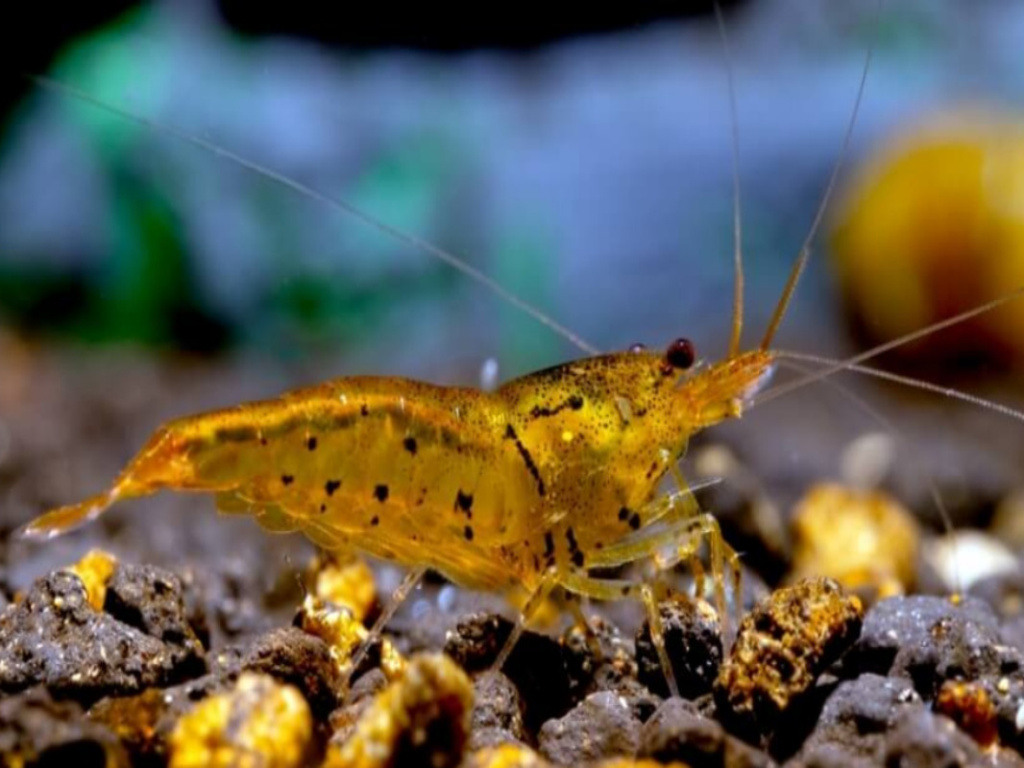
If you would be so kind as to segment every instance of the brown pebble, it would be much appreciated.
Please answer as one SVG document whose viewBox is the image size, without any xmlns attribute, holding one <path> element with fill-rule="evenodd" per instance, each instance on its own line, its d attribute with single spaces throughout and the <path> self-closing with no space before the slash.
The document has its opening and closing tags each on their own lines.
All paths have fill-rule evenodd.
<svg viewBox="0 0 1024 768">
<path fill-rule="evenodd" d="M 792 586 L 777 590 L 760 602 L 741 622 L 733 648 L 723 664 L 714 685 L 714 696 L 720 717 L 740 734 L 755 740 L 771 734 L 780 714 L 811 688 L 820 673 L 852 643 L 860 630 L 863 610 L 860 599 L 845 594 L 837 583 L 829 579 L 805 579 Z"/>
<path fill-rule="evenodd" d="M 821 483 L 810 488 L 794 509 L 792 526 L 794 542 L 793 578 L 823 576 L 835 578 L 844 588 L 880 598 L 904 593 L 915 585 L 920 534 L 919 525 L 911 513 L 892 497 L 881 491 L 852 489 L 836 483 Z"/>
<path fill-rule="evenodd" d="M 0 697 L 0 766 L 13 768 L 73 765 L 77 768 L 128 768 L 130 761 L 116 735 L 104 725 L 86 719 L 79 704 L 69 701 L 55 701 L 44 687 L 40 686 L 15 695 Z"/>
<path fill-rule="evenodd" d="M 541 728 L 538 738 L 539 750 L 544 757 L 560 765 L 575 765 L 582 761 L 593 760 L 635 754 L 639 744 L 640 723 L 625 700 L 610 691 L 602 691 L 589 696 L 562 718 L 550 720 Z"/>
<path fill-rule="evenodd" d="M 264 768 L 297 768 L 306 764 L 312 749 L 313 723 L 308 704 L 296 688 L 280 683 L 265 674 L 242 673 L 232 690 L 210 696 L 200 702 L 179 720 L 169 739 L 169 768 L 199 768 L 209 766 L 216 768 L 245 765 L 258 765 Z"/>
<path fill-rule="evenodd" d="M 991 747 L 998 742 L 997 708 L 982 683 L 974 682 L 947 680 L 941 687 L 934 703 L 934 710 L 948 717 L 962 730 L 968 734 L 983 748 Z"/>
<path fill-rule="evenodd" d="M 435 653 L 414 656 L 409 660 L 402 675 L 377 696 L 359 718 L 351 735 L 343 745 L 329 747 L 323 766 L 327 768 L 384 768 L 401 765 L 425 765 L 434 768 L 453 768 L 461 762 L 468 735 L 473 695 L 472 685 L 466 674 L 446 655 Z"/>
<path fill-rule="evenodd" d="M 77 562 L 63 570 L 78 575 L 86 589 L 89 604 L 97 611 L 102 611 L 105 599 L 107 583 L 117 567 L 118 561 L 114 556 L 100 549 L 92 549 Z"/>
</svg>

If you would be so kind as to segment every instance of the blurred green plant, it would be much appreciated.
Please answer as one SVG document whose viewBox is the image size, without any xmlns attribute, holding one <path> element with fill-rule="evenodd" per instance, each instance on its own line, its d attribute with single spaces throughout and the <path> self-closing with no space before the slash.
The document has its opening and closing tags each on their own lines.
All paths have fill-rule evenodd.
<svg viewBox="0 0 1024 768">
<path fill-rule="evenodd" d="M 376 232 L 245 175 L 235 184 L 239 170 L 92 106 L 48 98 L 28 98 L 6 134 L 6 152 L 19 145 L 11 139 L 57 123 L 56 135 L 68 138 L 98 179 L 100 215 L 90 220 L 104 246 L 97 253 L 95 242 L 71 258 L 33 258 L 40 250 L 0 255 L 0 317 L 32 331 L 65 334 L 95 343 L 126 342 L 210 352 L 241 342 L 295 354 L 295 341 L 340 346 L 412 296 L 430 298 L 441 308 L 458 277 L 446 268 Z M 173 107 L 187 94 L 186 108 L 201 113 L 203 125 L 216 113 L 218 142 L 243 146 L 259 129 L 254 86 L 249 81 L 267 66 L 260 57 L 270 55 L 259 43 L 211 28 L 191 37 L 152 7 L 134 10 L 103 29 L 71 44 L 54 65 L 52 76 L 112 104 L 129 103 L 131 111 L 184 126 L 196 121 Z M 474 212 L 451 205 L 453 180 L 466 161 L 459 137 L 417 125 L 374 140 L 342 176 L 327 168 L 322 183 L 346 186 L 337 194 L 399 228 L 434 239 L 440 229 L 458 229 Z M 193 218 L 213 204 L 227 211 L 213 241 L 196 246 L 199 229 L 209 238 L 209 219 L 197 226 Z M 181 63 L 199 55 L 204 79 L 193 83 L 195 71 Z M 290 138 L 262 133 L 269 146 Z M 32 180 L 41 189 L 53 182 Z"/>
</svg>

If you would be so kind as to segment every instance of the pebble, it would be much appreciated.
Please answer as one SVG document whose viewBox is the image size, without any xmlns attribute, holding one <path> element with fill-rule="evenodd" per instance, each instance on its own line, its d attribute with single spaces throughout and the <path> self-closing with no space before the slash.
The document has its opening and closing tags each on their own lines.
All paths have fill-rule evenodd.
<svg viewBox="0 0 1024 768">
<path fill-rule="evenodd" d="M 373 572 L 362 558 L 350 556 L 346 557 L 333 553 L 320 553 L 311 563 L 307 571 L 313 583 L 313 592 L 320 600 L 349 609 L 358 621 L 365 622 L 377 603 L 377 595 Z"/>
<path fill-rule="evenodd" d="M 946 680 L 940 687 L 934 705 L 934 710 L 950 719 L 964 732 L 971 736 L 981 748 L 990 748 L 998 743 L 997 708 L 985 685 L 977 681 Z"/>
<path fill-rule="evenodd" d="M 330 745 L 340 747 L 347 741 L 355 730 L 356 725 L 363 714 L 372 704 L 375 698 L 387 688 L 389 680 L 381 669 L 373 668 L 355 680 L 345 697 L 344 704 L 329 715 Z"/>
<path fill-rule="evenodd" d="M 1021 668 L 1021 657 L 1015 648 L 1002 644 L 998 620 L 986 602 L 970 597 L 955 602 L 943 597 L 917 595 L 896 597 L 881 601 L 870 609 L 865 616 L 860 636 L 842 664 L 858 673 L 867 671 L 910 679 L 921 696 L 928 700 L 934 699 L 940 685 L 947 679 L 974 680 L 986 675 L 1003 676 Z"/>
<path fill-rule="evenodd" d="M 234 681 L 220 674 L 210 674 L 195 680 L 165 689 L 151 688 L 135 696 L 114 696 L 102 699 L 91 707 L 87 714 L 90 721 L 104 725 L 116 734 L 132 759 L 133 764 L 152 765 L 166 765 L 168 758 L 168 741 L 178 722 L 198 702 L 213 694 L 222 692 L 230 688 Z"/>
<path fill-rule="evenodd" d="M 388 768 L 392 766 L 430 766 L 434 768 L 453 768 L 460 763 L 468 737 L 473 691 L 469 678 L 451 659 L 440 653 L 414 655 L 410 658 L 403 674 L 373 699 L 356 724 L 351 736 L 342 744 L 329 747 L 323 768 Z"/>
<path fill-rule="evenodd" d="M 928 540 L 923 550 L 923 560 L 940 579 L 947 592 L 969 592 L 974 585 L 985 579 L 1016 574 L 1019 570 L 1018 560 L 1011 550 L 999 540 L 981 531 L 966 529 L 961 529 L 946 535 Z"/>
<path fill-rule="evenodd" d="M 614 624 L 597 615 L 588 618 L 592 635 L 589 639 L 587 630 L 578 625 L 573 625 L 563 634 L 562 641 L 566 666 L 571 682 L 572 699 L 577 701 L 592 693 L 607 690 L 615 693 L 626 700 L 634 714 L 641 722 L 645 722 L 661 703 L 661 698 L 637 680 L 638 672 L 634 643 L 623 636 Z"/>
<path fill-rule="evenodd" d="M 345 681 L 332 657 L 330 649 L 324 641 L 293 627 L 274 630 L 256 639 L 243 656 L 240 666 L 247 671 L 267 674 L 278 680 L 292 685 L 301 692 L 310 706 L 315 717 L 321 720 L 339 705 L 338 694 L 344 687 Z"/>
<path fill-rule="evenodd" d="M 547 720 L 564 715 L 572 705 L 572 685 L 566 666 L 566 653 L 556 639 L 526 629 L 522 634 L 501 670 L 515 685 L 523 699 L 525 727 L 534 732 Z M 511 632 L 512 622 L 499 615 L 492 613 L 473 613 L 463 617 L 446 639 L 444 651 L 470 674 L 488 670 Z"/>
<path fill-rule="evenodd" d="M 549 768 L 550 764 L 544 760 L 534 751 L 526 746 L 514 744 L 503 744 L 486 747 L 475 751 L 469 755 L 463 764 L 463 768 Z"/>
<path fill-rule="evenodd" d="M 854 640 L 860 630 L 863 612 L 859 599 L 845 594 L 837 583 L 828 579 L 807 579 L 792 586 L 777 590 L 745 616 L 740 624 L 736 640 L 714 683 L 714 697 L 719 716 L 730 729 L 751 741 L 760 740 L 771 734 L 780 716 L 812 688 L 817 678 Z"/>
<path fill-rule="evenodd" d="M 891 732 L 887 735 L 879 764 L 913 768 L 965 768 L 993 764 L 970 737 L 961 731 L 948 719 L 920 706 L 909 708 L 898 715 Z"/>
<path fill-rule="evenodd" d="M 129 764 L 128 756 L 113 732 L 102 725 L 86 719 L 80 706 L 72 701 L 54 701 L 43 687 L 38 687 L 0 699 L 0 766 L 59 766 L 73 764 L 78 768 L 126 768 Z"/>
<path fill-rule="evenodd" d="M 405 661 L 387 638 L 376 636 L 371 645 L 363 655 L 358 669 L 352 670 L 352 662 L 359 649 L 369 638 L 369 632 L 349 609 L 333 605 L 308 594 L 302 603 L 294 622 L 304 632 L 325 642 L 337 671 L 337 675 L 342 679 L 356 678 L 371 668 L 379 666 L 390 679 L 397 679 L 404 670 Z"/>
<path fill-rule="evenodd" d="M 666 649 L 672 666 L 679 694 L 685 698 L 693 698 L 709 692 L 718 673 L 723 654 L 720 624 L 716 611 L 703 600 L 685 598 L 662 601 L 659 606 Z M 637 633 L 635 643 L 639 682 L 655 693 L 663 697 L 669 694 L 665 671 L 663 671 L 650 632 L 649 624 L 646 620 Z"/>
<path fill-rule="evenodd" d="M 792 523 L 794 555 L 791 576 L 793 580 L 813 576 L 826 576 L 834 579 L 847 589 L 870 596 L 885 597 L 906 592 L 914 586 L 920 537 L 920 527 L 913 515 L 890 495 L 878 490 L 862 490 L 834 483 L 820 483 L 810 488 L 794 509 Z"/>
<path fill-rule="evenodd" d="M 299 768 L 307 763 L 313 749 L 313 723 L 308 704 L 296 688 L 280 683 L 266 675 L 246 672 L 230 690 L 212 695 L 202 700 L 179 720 L 169 738 L 168 751 L 168 768 L 226 768 L 249 765 L 265 768 Z"/>
<path fill-rule="evenodd" d="M 842 682 L 827 699 L 811 735 L 801 749 L 795 761 L 799 765 L 878 765 L 884 752 L 887 733 L 893 729 L 901 713 L 909 707 L 923 707 L 922 700 L 908 680 L 867 673 L 853 680 Z"/>
<path fill-rule="evenodd" d="M 640 721 L 634 716 L 627 702 L 609 690 L 590 695 L 562 718 L 550 720 L 543 725 L 538 736 L 539 754 L 558 765 L 575 765 L 582 761 L 592 761 L 619 755 L 634 755 L 639 745 Z"/>
<path fill-rule="evenodd" d="M 655 759 L 662 763 L 678 761 L 694 768 L 720 768 L 725 765 L 734 768 L 770 767 L 775 764 L 768 755 L 727 734 L 718 722 L 699 713 L 698 708 L 691 701 L 673 697 L 665 701 L 642 728 L 637 756 Z"/>
<path fill-rule="evenodd" d="M 490 671 L 482 674 L 473 682 L 474 700 L 471 716 L 471 726 L 469 748 L 473 750 L 502 743 L 516 742 L 525 744 L 529 739 L 524 724 L 524 707 L 518 691 L 513 683 L 503 673 Z"/>
<path fill-rule="evenodd" d="M 78 576 L 82 581 L 87 593 L 90 605 L 97 611 L 102 610 L 105 600 L 107 582 L 117 567 L 117 559 L 111 554 L 99 549 L 92 549 L 77 562 L 65 570 Z"/>
<path fill-rule="evenodd" d="M 204 649 L 191 624 L 182 581 L 172 572 L 150 565 L 118 564 L 107 581 L 103 606 L 104 611 L 118 620 L 166 643 L 187 648 L 197 657 L 204 655 Z"/>
<path fill-rule="evenodd" d="M 54 695 L 88 704 L 108 695 L 132 695 L 152 686 L 168 686 L 206 672 L 205 654 L 197 640 L 182 629 L 180 634 L 171 633 L 172 641 L 151 636 L 137 626 L 127 624 L 108 614 L 92 609 L 83 582 L 75 574 L 57 571 L 35 582 L 21 601 L 7 607 L 0 617 L 0 690 L 13 693 L 43 683 Z M 136 608 L 134 618 L 142 616 L 141 609 Z M 148 626 L 143 619 L 136 622 Z"/>
</svg>

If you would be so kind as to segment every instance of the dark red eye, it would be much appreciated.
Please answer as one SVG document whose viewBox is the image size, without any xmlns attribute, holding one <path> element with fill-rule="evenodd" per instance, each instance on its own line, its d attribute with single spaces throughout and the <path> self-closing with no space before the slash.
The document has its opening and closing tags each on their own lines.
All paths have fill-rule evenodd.
<svg viewBox="0 0 1024 768">
<path fill-rule="evenodd" d="M 669 365 L 677 369 L 687 369 L 693 365 L 696 357 L 696 352 L 693 344 L 690 340 L 683 338 L 678 338 L 670 343 L 666 351 L 666 360 Z"/>
<path fill-rule="evenodd" d="M 628 348 L 630 353 L 638 354 L 646 351 L 646 345 L 639 343 L 635 343 Z"/>
</svg>

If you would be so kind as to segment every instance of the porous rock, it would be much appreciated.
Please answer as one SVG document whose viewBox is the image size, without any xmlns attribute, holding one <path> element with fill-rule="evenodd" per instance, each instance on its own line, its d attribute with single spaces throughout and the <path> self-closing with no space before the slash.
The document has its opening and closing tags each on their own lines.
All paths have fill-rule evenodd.
<svg viewBox="0 0 1024 768">
<path fill-rule="evenodd" d="M 0 764 L 7 766 L 32 765 L 67 765 L 73 761 L 76 768 L 120 768 L 129 764 L 127 755 L 112 732 L 103 726 L 85 719 L 81 707 L 72 701 L 54 701 L 43 687 L 39 687 L 0 699 Z"/>
<path fill-rule="evenodd" d="M 197 679 L 165 689 L 151 688 L 135 696 L 104 698 L 92 706 L 87 714 L 90 721 L 101 724 L 115 733 L 135 764 L 165 765 L 168 755 L 168 740 L 178 721 L 198 702 L 210 695 L 221 692 L 231 685 L 233 678 L 217 674 L 209 674 Z"/>
<path fill-rule="evenodd" d="M 324 718 L 339 704 L 338 695 L 345 683 L 338 671 L 327 645 L 323 640 L 292 626 L 271 631 L 256 639 L 242 658 L 241 666 L 244 670 L 263 673 L 294 686 L 304 695 L 316 718 Z"/>
<path fill-rule="evenodd" d="M 571 705 L 571 684 L 566 668 L 564 651 L 557 641 L 545 635 L 526 630 L 521 635 L 501 670 L 517 687 L 523 700 L 527 727 L 533 731 L 547 720 L 563 715 Z M 475 613 L 462 618 L 446 640 L 444 652 L 470 673 L 488 670 L 508 639 L 513 623 L 499 615 L 490 613 Z"/>
<path fill-rule="evenodd" d="M 615 625 L 600 616 L 589 617 L 589 629 L 578 625 L 572 626 L 562 637 L 566 668 L 570 677 L 573 700 L 578 702 L 587 695 L 601 691 L 611 691 L 626 700 L 634 714 L 641 722 L 645 722 L 661 703 L 662 698 L 651 691 L 637 679 L 638 671 L 634 643 L 623 636 Z"/>
<path fill-rule="evenodd" d="M 680 762 L 694 768 L 750 768 L 775 765 L 770 757 L 764 753 L 729 735 L 718 722 L 701 714 L 694 702 L 674 697 L 666 700 L 645 724 L 641 730 L 638 756 L 652 758 L 662 763 Z"/>
<path fill-rule="evenodd" d="M 991 763 L 972 739 L 961 731 L 948 719 L 920 706 L 909 708 L 898 715 L 892 731 L 887 736 L 881 758 L 881 764 L 899 766 L 903 768 L 966 768 Z"/>
<path fill-rule="evenodd" d="M 879 764 L 888 732 L 892 729 L 903 711 L 912 706 L 923 707 L 922 701 L 909 681 L 898 678 L 889 678 L 867 673 L 856 679 L 843 682 L 834 690 L 825 703 L 813 732 L 794 761 L 796 765 L 832 765 L 871 766 Z"/>
<path fill-rule="evenodd" d="M 634 716 L 627 702 L 613 693 L 606 691 L 590 695 L 563 717 L 546 722 L 541 729 L 538 738 L 539 752 L 548 760 L 561 765 L 571 765 L 619 755 L 634 755 L 639 745 L 640 721 Z"/>
<path fill-rule="evenodd" d="M 121 563 L 115 569 L 107 582 L 103 610 L 118 620 L 170 645 L 183 647 L 197 657 L 202 657 L 203 647 L 190 622 L 184 587 L 181 580 L 174 574 L 163 569 L 148 565 L 141 566 Z"/>
<path fill-rule="evenodd" d="M 92 608 L 81 580 L 76 575 L 58 571 L 36 581 L 22 600 L 9 606 L 0 617 L 0 691 L 13 692 L 43 683 L 54 695 L 90 703 L 106 695 L 132 695 L 152 686 L 167 686 L 205 672 L 205 662 L 201 646 L 193 637 L 182 643 L 164 641 Z"/>
<path fill-rule="evenodd" d="M 971 736 L 981 747 L 990 751 L 997 746 L 1013 749 L 1024 754 L 1024 675 L 1017 673 L 999 677 L 985 676 L 973 681 L 949 680 L 942 684 L 935 700 L 934 709 L 949 718 L 963 731 Z"/>
<path fill-rule="evenodd" d="M 359 718 L 348 739 L 342 745 L 332 744 L 328 749 L 323 768 L 388 768 L 401 765 L 422 765 L 434 768 L 453 768 L 461 762 L 468 737 L 473 692 L 471 683 L 464 671 L 442 653 L 413 655 L 400 677 L 374 698 Z"/>
<path fill-rule="evenodd" d="M 986 686 L 978 681 L 969 681 L 947 680 L 941 685 L 934 703 L 934 710 L 950 719 L 964 732 L 971 736 L 980 747 L 988 749 L 998 744 L 998 714 L 996 705 Z"/>
<path fill-rule="evenodd" d="M 682 598 L 662 601 L 659 605 L 665 647 L 671 663 L 679 695 L 685 698 L 694 698 L 710 691 L 721 664 L 723 652 L 718 615 L 705 601 Z M 653 692 L 663 697 L 669 694 L 666 673 L 662 668 L 656 648 L 651 636 L 649 624 L 646 620 L 636 634 L 637 677 L 640 682 Z"/>
<path fill-rule="evenodd" d="M 330 743 L 333 747 L 339 747 L 345 743 L 355 730 L 356 725 L 363 714 L 371 705 L 378 694 L 382 693 L 389 685 L 388 678 L 380 668 L 374 668 L 362 675 L 353 682 L 341 706 L 329 715 L 329 728 L 331 732 Z"/>
<path fill-rule="evenodd" d="M 503 743 L 526 743 L 527 737 L 523 717 L 523 705 L 516 686 L 501 672 L 485 672 L 474 681 L 474 701 L 471 715 L 469 749 L 474 750 Z"/>
<path fill-rule="evenodd" d="M 861 625 L 862 609 L 859 599 L 845 594 L 836 582 L 828 579 L 806 579 L 792 586 L 775 591 L 742 620 L 733 648 L 722 666 L 714 685 L 714 695 L 719 717 L 731 728 L 750 741 L 764 740 L 773 730 L 780 716 L 811 689 L 820 673 L 840 655 L 856 637 Z"/>
<path fill-rule="evenodd" d="M 974 680 L 984 676 L 1000 676 L 1013 673 L 1021 668 L 1021 655 L 1013 648 L 1002 643 L 998 621 L 989 606 L 974 597 L 957 602 L 944 597 L 917 595 L 891 598 L 875 604 L 866 614 L 860 636 L 843 662 L 844 670 L 858 674 L 867 671 L 910 679 L 923 698 L 933 700 L 942 682 L 951 679 Z"/>
<path fill-rule="evenodd" d="M 244 672 L 231 688 L 207 697 L 194 706 L 177 722 L 168 739 L 168 768 L 197 768 L 208 766 L 264 766 L 268 768 L 297 768 L 309 764 L 313 746 L 313 723 L 307 702 L 294 687 L 279 682 L 267 675 Z"/>
</svg>

